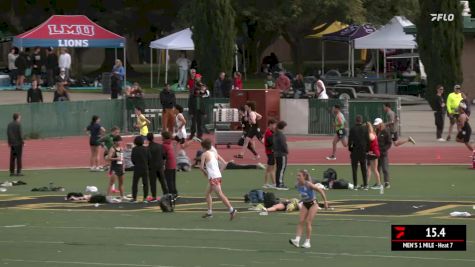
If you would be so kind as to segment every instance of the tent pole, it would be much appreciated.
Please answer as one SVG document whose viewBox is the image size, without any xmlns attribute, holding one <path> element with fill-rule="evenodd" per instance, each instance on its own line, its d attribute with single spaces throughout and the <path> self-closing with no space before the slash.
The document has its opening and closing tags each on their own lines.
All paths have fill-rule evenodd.
<svg viewBox="0 0 475 267">
<path fill-rule="evenodd" d="M 161 66 L 161 58 L 162 50 L 158 50 L 157 56 L 158 58 L 158 67 L 157 82 L 157 86 L 160 87 L 160 82 Z"/>
<path fill-rule="evenodd" d="M 244 44 L 242 49 L 243 53 L 243 68 L 244 80 L 247 81 L 247 73 L 246 66 L 247 56 Z"/>
<path fill-rule="evenodd" d="M 153 50 L 154 49 L 150 48 L 150 88 L 153 88 Z"/>
<path fill-rule="evenodd" d="M 379 49 L 377 49 L 376 52 L 376 75 L 378 79 L 379 77 Z"/>
<path fill-rule="evenodd" d="M 414 70 L 414 59 L 413 55 L 412 55 L 414 50 L 412 48 L 411 50 L 411 71 Z"/>
<path fill-rule="evenodd" d="M 115 55 L 114 53 L 115 57 L 114 59 L 117 59 L 117 48 L 114 48 L 114 51 Z"/>
<path fill-rule="evenodd" d="M 168 70 L 169 58 L 168 49 L 166 49 L 165 56 L 166 57 L 165 60 L 166 60 L 165 65 L 165 84 L 169 83 L 168 82 Z"/>
<path fill-rule="evenodd" d="M 351 61 L 350 63 L 351 59 L 351 45 L 352 44 L 348 43 L 348 77 L 352 76 L 351 75 Z"/>
<path fill-rule="evenodd" d="M 321 41 L 322 49 L 321 65 L 321 75 L 324 75 L 325 71 L 324 73 L 324 62 L 325 58 L 324 47 L 325 42 L 323 40 Z"/>
<path fill-rule="evenodd" d="M 354 73 L 355 58 L 355 54 L 354 41 L 352 41 L 352 67 L 351 74 L 352 72 L 352 76 L 353 78 L 355 74 Z"/>
<path fill-rule="evenodd" d="M 123 99 L 123 117 L 124 131 L 128 133 L 128 126 L 127 113 L 128 115 L 127 108 L 127 97 L 123 95 L 122 97 Z M 127 78 L 127 72 L 126 65 L 127 67 L 126 58 L 126 46 L 127 42 L 125 40 L 124 42 L 123 52 L 124 58 L 124 70 L 125 68 L 124 76 L 124 80 L 123 87 L 125 90 Z"/>
<path fill-rule="evenodd" d="M 384 77 L 386 77 L 387 66 L 385 65 L 387 65 L 386 56 L 386 49 L 384 49 L 383 52 L 384 68 Z"/>
</svg>

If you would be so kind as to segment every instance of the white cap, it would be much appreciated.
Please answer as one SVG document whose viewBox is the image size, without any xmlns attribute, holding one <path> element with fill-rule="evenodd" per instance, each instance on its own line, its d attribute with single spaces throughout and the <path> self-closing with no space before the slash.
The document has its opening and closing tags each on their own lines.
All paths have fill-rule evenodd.
<svg viewBox="0 0 475 267">
<path fill-rule="evenodd" d="M 86 193 L 96 193 L 98 192 L 98 188 L 95 186 L 86 186 Z"/>
<path fill-rule="evenodd" d="M 376 126 L 377 126 L 383 123 L 383 120 L 380 118 L 376 118 L 374 121 L 373 125 Z"/>
</svg>

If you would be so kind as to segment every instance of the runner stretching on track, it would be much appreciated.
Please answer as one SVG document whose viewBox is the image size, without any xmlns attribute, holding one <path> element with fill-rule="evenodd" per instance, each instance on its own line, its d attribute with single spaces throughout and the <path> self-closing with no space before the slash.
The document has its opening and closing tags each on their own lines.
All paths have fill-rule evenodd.
<svg viewBox="0 0 475 267">
<path fill-rule="evenodd" d="M 335 116 L 334 126 L 336 131 L 336 135 L 334 137 L 332 144 L 333 148 L 332 152 L 332 156 L 326 157 L 327 160 L 336 160 L 336 151 L 338 142 L 342 141 L 341 142 L 344 147 L 348 147 L 347 133 L 345 128 L 346 124 L 346 120 L 342 112 L 341 111 L 341 107 L 338 105 L 334 105 L 333 109 L 332 110 Z"/>
</svg>

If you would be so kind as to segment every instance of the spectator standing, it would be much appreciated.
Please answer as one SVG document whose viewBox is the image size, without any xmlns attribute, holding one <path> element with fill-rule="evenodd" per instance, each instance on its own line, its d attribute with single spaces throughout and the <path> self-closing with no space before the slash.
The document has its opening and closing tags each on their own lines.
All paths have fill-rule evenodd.
<svg viewBox="0 0 475 267">
<path fill-rule="evenodd" d="M 383 185 L 382 187 L 380 175 L 378 169 L 378 163 L 380 155 L 379 145 L 378 142 L 378 138 L 371 123 L 367 121 L 366 126 L 368 130 L 368 131 L 370 143 L 370 147 L 368 152 L 367 155 L 367 163 L 369 168 L 368 171 L 368 183 L 371 177 L 371 173 L 374 173 L 376 179 L 376 183 L 375 185 L 371 187 L 371 189 L 382 190 L 383 190 Z"/>
<path fill-rule="evenodd" d="M 437 92 L 435 102 L 435 113 L 434 113 L 436 129 L 436 135 L 437 141 L 443 142 L 446 140 L 442 138 L 446 110 L 446 106 L 445 101 L 443 97 L 444 88 L 441 84 L 436 87 Z"/>
<path fill-rule="evenodd" d="M 320 100 L 324 100 L 329 99 L 324 82 L 320 79 L 318 79 L 315 85 L 316 85 L 316 98 Z"/>
<path fill-rule="evenodd" d="M 276 124 L 276 129 L 273 136 L 273 150 L 275 158 L 276 164 L 276 190 L 288 190 L 284 183 L 284 178 L 285 172 L 287 165 L 288 147 L 286 137 L 283 132 L 283 131 L 287 125 L 286 121 L 281 121 Z"/>
<path fill-rule="evenodd" d="M 165 160 L 166 160 L 165 165 L 165 176 L 169 191 L 176 199 L 178 196 L 176 185 L 176 172 L 177 164 L 174 150 L 172 142 L 172 134 L 169 132 L 162 132 L 163 147 Z"/>
<path fill-rule="evenodd" d="M 143 202 L 148 203 L 147 199 L 149 190 L 148 172 L 149 170 L 150 154 L 147 149 L 148 148 L 143 146 L 144 141 L 142 136 L 136 136 L 134 140 L 135 147 L 132 150 L 131 159 L 134 166 L 134 170 L 132 184 L 132 198 L 131 202 L 136 202 L 137 200 L 138 187 L 138 183 L 141 178 L 143 187 Z"/>
<path fill-rule="evenodd" d="M 243 88 L 242 76 L 240 72 L 236 72 L 234 73 L 233 88 L 235 90 L 242 90 Z"/>
<path fill-rule="evenodd" d="M 301 73 L 297 74 L 292 84 L 292 86 L 294 94 L 294 98 L 298 99 L 299 98 L 300 98 L 306 94 L 304 81 L 303 76 Z"/>
<path fill-rule="evenodd" d="M 118 78 L 119 78 L 119 87 L 121 90 L 124 83 L 125 72 L 125 68 L 124 68 L 121 60 L 116 58 L 115 63 L 112 69 L 112 73 Z"/>
<path fill-rule="evenodd" d="M 100 117 L 96 115 L 94 115 L 93 117 L 92 115 L 91 123 L 87 126 L 86 130 L 88 133 L 90 138 L 89 139 L 89 143 L 91 152 L 90 161 L 90 171 L 101 171 L 103 170 L 99 163 L 100 161 L 100 155 L 99 151 L 100 147 L 100 141 L 99 141 L 102 134 L 105 133 L 105 129 L 101 126 L 100 121 Z"/>
<path fill-rule="evenodd" d="M 267 74 L 265 82 L 265 89 L 275 89 L 276 87 L 275 81 L 271 73 Z"/>
<path fill-rule="evenodd" d="M 43 97 L 42 92 L 38 87 L 37 81 L 35 80 L 32 81 L 32 86 L 27 92 L 27 103 L 43 102 Z"/>
<path fill-rule="evenodd" d="M 457 122 L 459 113 L 458 109 L 459 105 L 463 98 L 461 91 L 461 86 L 459 85 L 455 85 L 454 88 L 454 92 L 453 92 L 448 95 L 446 103 L 447 107 L 447 112 L 450 122 L 448 135 L 446 139 L 447 141 L 451 141 L 451 136 L 454 126 Z"/>
<path fill-rule="evenodd" d="M 17 47 L 12 47 L 8 55 L 8 66 L 10 78 L 11 85 L 15 85 L 16 84 L 17 76 L 17 68 L 15 64 L 15 62 L 17 58 L 19 55 L 18 53 L 19 51 Z"/>
<path fill-rule="evenodd" d="M 216 97 L 223 97 L 225 96 L 225 92 L 222 91 L 223 85 L 225 83 L 225 79 L 226 75 L 225 72 L 220 72 L 218 78 L 215 80 L 213 88 L 213 96 Z"/>
<path fill-rule="evenodd" d="M 370 142 L 369 137 L 368 130 L 363 124 L 361 115 L 357 115 L 355 121 L 357 124 L 350 129 L 348 144 L 348 147 L 351 154 L 351 158 L 352 172 L 354 188 L 357 189 L 357 175 L 358 163 L 360 164 L 363 180 L 363 184 L 360 188 L 368 191 L 367 178 L 367 170 L 366 155 L 369 150 L 369 144 Z"/>
<path fill-rule="evenodd" d="M 291 84 L 290 80 L 285 74 L 285 72 L 281 71 L 280 73 L 279 71 L 279 76 L 276 81 L 276 89 L 280 90 L 281 93 L 286 93 L 290 90 Z"/>
<path fill-rule="evenodd" d="M 160 97 L 159 95 L 161 106 L 162 104 L 162 131 L 167 131 L 171 133 L 175 132 L 174 131 L 175 117 L 175 112 L 176 98 L 175 93 L 171 91 L 170 86 L 169 84 L 165 84 L 165 85 L 164 89 L 160 92 Z"/>
<path fill-rule="evenodd" d="M 34 50 L 32 57 L 32 80 L 36 80 L 38 85 L 41 85 L 41 77 L 42 67 L 44 63 L 41 55 L 41 51 L 40 47 L 35 47 Z"/>
<path fill-rule="evenodd" d="M 187 82 L 187 86 L 186 86 L 190 93 L 190 95 L 193 90 L 195 85 L 196 75 L 197 74 L 195 69 L 193 68 L 192 67 L 189 71 L 189 78 Z"/>
<path fill-rule="evenodd" d="M 113 72 L 111 76 L 111 95 L 111 99 L 118 99 L 118 97 L 121 93 L 121 81 L 118 73 L 117 72 Z"/>
<path fill-rule="evenodd" d="M 195 77 L 194 87 L 190 95 L 189 104 L 189 114 L 192 121 L 190 139 L 192 139 L 197 133 L 197 137 L 201 139 L 203 135 L 203 118 L 205 114 L 205 110 L 204 99 L 209 97 L 209 92 L 205 84 L 203 84 L 201 80 L 202 76 L 200 74 L 196 74 Z"/>
<path fill-rule="evenodd" d="M 182 52 L 176 62 L 179 72 L 179 80 L 178 85 L 179 83 L 179 88 L 182 90 L 186 87 L 188 70 L 189 70 L 191 62 L 186 56 L 187 55 L 183 52 Z"/>
<path fill-rule="evenodd" d="M 273 150 L 273 137 L 277 121 L 271 117 L 268 121 L 268 127 L 265 132 L 264 136 L 264 140 L 265 152 L 267 156 L 267 163 L 263 188 L 274 188 L 276 185 L 276 175 L 275 162 L 275 158 Z"/>
<path fill-rule="evenodd" d="M 390 103 L 385 103 L 384 106 L 384 112 L 386 113 L 387 119 L 386 125 L 390 130 L 392 135 L 392 139 L 395 146 L 397 147 L 405 144 L 409 142 L 413 144 L 415 144 L 415 140 L 410 136 L 406 139 L 401 140 L 399 136 L 398 128 L 397 124 L 398 126 L 399 119 L 396 114 L 391 108 L 391 107 Z"/>
<path fill-rule="evenodd" d="M 149 179 L 152 197 L 148 202 L 156 202 L 160 199 L 157 199 L 157 178 L 159 180 L 163 194 L 168 194 L 169 190 L 165 179 L 164 168 L 164 160 L 165 156 L 164 151 L 162 144 L 154 143 L 154 133 L 147 133 L 147 139 L 149 142 L 148 147 L 148 151 L 150 155 L 149 170 Z"/>
<path fill-rule="evenodd" d="M 55 78 L 57 73 L 59 69 L 58 64 L 58 57 L 51 46 L 47 50 L 46 64 L 47 80 L 47 85 L 50 89 L 54 86 L 55 82 Z"/>
<path fill-rule="evenodd" d="M 391 134 L 388 128 L 386 127 L 381 118 L 376 118 L 373 124 L 376 128 L 376 133 L 378 137 L 378 141 L 380 153 L 380 156 L 378 160 L 378 170 L 380 174 L 383 173 L 384 183 L 384 187 L 388 190 L 390 187 L 389 164 L 388 152 L 392 145 Z"/>
<path fill-rule="evenodd" d="M 22 172 L 22 154 L 24 142 L 20 123 L 21 119 L 21 115 L 18 113 L 13 113 L 13 121 L 8 124 L 7 130 L 8 144 L 10 147 L 10 176 L 23 176 Z M 16 174 L 15 171 L 15 162 L 16 164 Z"/>
<path fill-rule="evenodd" d="M 16 90 L 23 90 L 23 86 L 25 78 L 26 70 L 29 66 L 29 63 L 28 58 L 26 52 L 22 51 L 21 51 L 15 61 L 15 65 L 17 69 L 17 73 Z"/>
<path fill-rule="evenodd" d="M 54 102 L 59 102 L 66 101 L 70 101 L 69 95 L 65 88 L 63 83 L 58 82 L 56 85 L 56 89 L 54 93 L 53 103 Z"/>
<path fill-rule="evenodd" d="M 71 57 L 66 48 L 61 48 L 60 56 L 59 57 L 58 61 L 58 65 L 60 69 L 64 69 L 67 79 L 71 78 L 70 77 L 71 63 L 72 65 Z"/>
</svg>

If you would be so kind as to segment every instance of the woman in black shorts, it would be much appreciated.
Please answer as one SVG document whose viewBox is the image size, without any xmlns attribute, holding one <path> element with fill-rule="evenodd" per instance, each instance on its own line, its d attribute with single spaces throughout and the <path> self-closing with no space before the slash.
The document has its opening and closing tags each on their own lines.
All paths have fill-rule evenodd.
<svg viewBox="0 0 475 267">
<path fill-rule="evenodd" d="M 89 140 L 90 150 L 91 148 L 90 166 L 90 170 L 93 171 L 102 171 L 102 167 L 99 164 L 100 159 L 99 154 L 100 143 L 99 141 L 101 136 L 105 131 L 105 130 L 100 124 L 100 120 L 99 116 L 95 115 L 91 118 L 91 123 L 87 126 L 86 130 L 90 136 Z"/>
<path fill-rule="evenodd" d="M 467 105 L 464 103 L 460 103 L 459 108 L 459 115 L 457 119 L 457 122 L 458 134 L 456 138 L 457 142 L 464 143 L 468 149 L 469 149 L 472 153 L 474 149 L 470 143 L 471 133 L 472 135 L 472 130 L 470 125 L 468 121 L 469 121 L 469 117 L 466 113 Z"/>
<path fill-rule="evenodd" d="M 258 127 L 257 121 L 263 118 L 261 115 L 255 111 L 256 109 L 255 102 L 249 100 L 244 107 L 243 122 L 246 122 L 245 127 L 245 134 L 243 146 L 242 151 L 237 155 L 235 155 L 235 158 L 244 158 L 245 150 L 250 146 L 255 156 L 255 159 L 259 159 L 260 157 L 255 150 L 255 146 L 253 142 L 253 138 L 256 137 L 261 140 L 262 136 Z"/>
<path fill-rule="evenodd" d="M 108 189 L 108 196 L 112 196 L 114 184 L 116 179 L 118 180 L 119 188 L 120 195 L 123 200 L 124 196 L 124 188 L 123 184 L 124 180 L 124 155 L 121 146 L 122 137 L 117 135 L 113 137 L 113 146 L 109 150 L 108 157 L 111 163 L 110 168 L 109 175 L 110 177 Z"/>
</svg>

